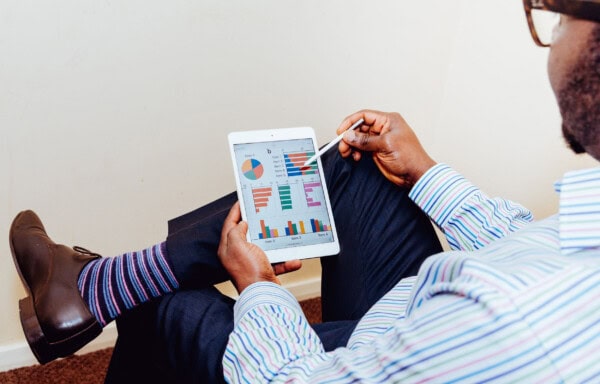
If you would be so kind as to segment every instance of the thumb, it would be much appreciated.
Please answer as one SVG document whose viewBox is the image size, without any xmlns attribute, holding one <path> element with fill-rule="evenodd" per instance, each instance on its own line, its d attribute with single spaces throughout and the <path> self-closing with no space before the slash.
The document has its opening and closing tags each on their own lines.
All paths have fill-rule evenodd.
<svg viewBox="0 0 600 384">
<path fill-rule="evenodd" d="M 350 130 L 345 132 L 343 139 L 347 144 L 354 148 L 362 151 L 371 152 L 375 152 L 379 149 L 380 139 L 378 135 L 372 135 L 368 133 L 359 132 L 355 130 Z"/>
<path fill-rule="evenodd" d="M 230 230 L 229 236 L 229 240 L 232 241 L 246 241 L 246 237 L 248 226 L 246 222 L 242 221 L 241 221 Z"/>
</svg>

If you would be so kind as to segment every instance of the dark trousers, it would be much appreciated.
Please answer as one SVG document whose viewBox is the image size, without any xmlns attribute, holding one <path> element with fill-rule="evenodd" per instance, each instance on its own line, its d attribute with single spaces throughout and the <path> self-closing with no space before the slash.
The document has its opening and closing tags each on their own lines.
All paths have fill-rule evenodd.
<svg viewBox="0 0 600 384">
<path fill-rule="evenodd" d="M 233 328 L 233 300 L 220 294 L 212 285 L 229 279 L 216 254 L 224 219 L 237 196 L 233 193 L 169 222 L 169 234 L 167 240 L 168 259 L 181 285 L 181 290 L 140 306 L 116 320 L 119 334 L 105 382 L 222 382 L 221 361 L 228 337 Z M 416 274 L 426 256 L 442 251 L 430 221 L 408 197 L 408 191 L 398 188 L 383 177 L 370 157 L 366 156 L 359 162 L 343 159 L 333 149 L 323 159 L 324 169 L 341 247 L 341 254 L 322 258 L 322 303 L 323 323 L 313 326 L 328 351 L 345 345 L 358 321 L 372 305 L 376 302 L 402 278 Z"/>
</svg>

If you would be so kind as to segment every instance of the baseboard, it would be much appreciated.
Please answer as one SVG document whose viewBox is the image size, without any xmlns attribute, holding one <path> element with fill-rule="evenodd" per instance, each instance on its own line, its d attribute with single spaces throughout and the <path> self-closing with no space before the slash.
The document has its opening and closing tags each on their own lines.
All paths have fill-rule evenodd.
<svg viewBox="0 0 600 384">
<path fill-rule="evenodd" d="M 310 279 L 306 279 L 302 281 L 293 283 L 285 284 L 283 285 L 300 301 L 310 299 L 321 296 L 321 277 L 315 277 Z"/>
<path fill-rule="evenodd" d="M 0 345 L 0 372 L 33 365 L 38 363 L 26 342 L 23 341 L 10 344 Z M 314 278 L 305 280 L 301 282 L 286 284 L 286 288 L 290 290 L 300 301 L 314 298 L 320 296 L 320 278 Z M 76 354 L 83 354 L 114 346 L 117 336 L 117 330 L 114 322 L 106 327 L 100 335 Z"/>
<path fill-rule="evenodd" d="M 0 346 L 0 372 L 22 367 L 38 364 L 35 358 L 26 342 L 24 341 Z M 83 354 L 110 347 L 114 346 L 117 336 L 117 330 L 114 322 L 104 328 L 103 332 L 94 340 L 80 350 L 77 354 Z"/>
</svg>

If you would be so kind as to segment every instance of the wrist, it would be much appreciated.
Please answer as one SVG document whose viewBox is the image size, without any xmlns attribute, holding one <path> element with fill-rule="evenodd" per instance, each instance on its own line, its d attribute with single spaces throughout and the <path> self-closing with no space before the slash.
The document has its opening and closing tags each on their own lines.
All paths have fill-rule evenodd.
<svg viewBox="0 0 600 384">
<path fill-rule="evenodd" d="M 426 157 L 428 158 L 419 163 L 419 165 L 413 170 L 412 175 L 413 180 L 413 185 L 417 183 L 425 173 L 426 173 L 438 163 L 432 159 L 428 157 Z"/>
<path fill-rule="evenodd" d="M 238 292 L 240 294 L 248 287 L 256 283 L 262 282 L 266 282 L 282 285 L 277 277 L 272 278 L 263 276 L 256 276 L 258 277 L 239 279 L 232 281 Z"/>
</svg>

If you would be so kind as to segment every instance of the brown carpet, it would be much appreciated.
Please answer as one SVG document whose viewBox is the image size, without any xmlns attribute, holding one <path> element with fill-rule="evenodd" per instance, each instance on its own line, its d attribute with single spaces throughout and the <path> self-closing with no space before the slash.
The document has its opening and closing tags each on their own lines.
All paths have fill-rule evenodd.
<svg viewBox="0 0 600 384">
<path fill-rule="evenodd" d="M 45 365 L 36 365 L 29 367 L 20 368 L 5 372 L 0 372 L 0 384 L 68 384 L 83 383 L 90 384 L 103 383 L 112 352 L 112 348 L 108 348 L 80 356 L 74 356 L 49 363 Z M 316 298 L 300 302 L 303 309 L 309 322 L 314 323 L 321 323 L 321 305 L 320 298 Z"/>
</svg>

